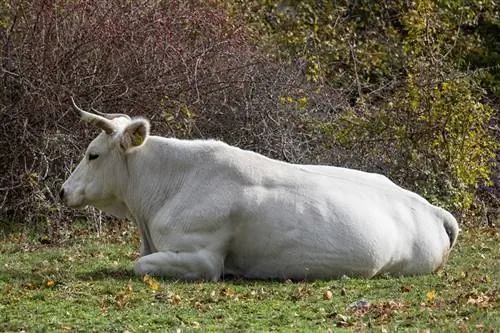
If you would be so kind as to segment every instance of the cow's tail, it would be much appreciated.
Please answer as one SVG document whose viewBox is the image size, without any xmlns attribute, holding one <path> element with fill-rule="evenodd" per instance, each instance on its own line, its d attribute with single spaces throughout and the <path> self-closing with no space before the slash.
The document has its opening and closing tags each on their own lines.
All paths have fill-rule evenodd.
<svg viewBox="0 0 500 333">
<path fill-rule="evenodd" d="M 443 220 L 443 225 L 447 235 L 448 235 L 450 242 L 450 249 L 453 247 L 457 239 L 460 229 L 457 221 L 453 215 L 447 211 L 441 208 Z"/>
</svg>

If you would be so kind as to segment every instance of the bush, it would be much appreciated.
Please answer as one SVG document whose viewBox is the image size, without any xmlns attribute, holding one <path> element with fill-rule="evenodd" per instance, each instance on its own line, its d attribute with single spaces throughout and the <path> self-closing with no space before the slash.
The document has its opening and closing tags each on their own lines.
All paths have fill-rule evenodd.
<svg viewBox="0 0 500 333">
<path fill-rule="evenodd" d="M 289 108 L 279 103 L 279 97 L 285 95 L 300 77 L 301 71 L 281 63 L 268 61 L 253 45 L 253 38 L 238 17 L 229 15 L 228 9 L 215 2 L 197 1 L 162 1 L 124 2 L 79 0 L 75 1 L 52 0 L 39 2 L 21 1 L 0 4 L 0 33 L 2 37 L 2 80 L 0 97 L 3 134 L 0 138 L 1 153 L 4 157 L 0 163 L 0 220 L 18 221 L 43 233 L 54 233 L 80 214 L 60 205 L 57 199 L 59 188 L 72 169 L 91 138 L 95 137 L 95 129 L 78 124 L 70 100 L 72 96 L 85 109 L 95 108 L 104 112 L 124 112 L 133 115 L 144 115 L 151 119 L 154 133 L 185 138 L 216 138 L 278 158 L 307 161 L 312 148 L 299 125 L 293 121 Z"/>
<path fill-rule="evenodd" d="M 485 213 L 477 197 L 478 187 L 482 184 L 490 184 L 490 172 L 494 168 L 496 141 L 488 126 L 493 113 L 492 108 L 480 102 L 476 91 L 470 79 L 460 79 L 436 84 L 432 86 L 418 86 L 410 76 L 405 85 L 385 103 L 375 109 L 372 105 L 362 103 L 347 114 L 331 129 L 332 136 L 345 144 L 356 146 L 363 142 L 372 148 L 371 154 L 376 154 L 394 179 L 406 184 L 434 203 L 469 218 Z M 393 151 L 386 149 L 393 146 Z"/>
<path fill-rule="evenodd" d="M 397 182 L 458 213 L 478 214 L 481 200 L 476 193 L 494 193 L 490 201 L 499 203 L 496 194 L 479 185 L 488 183 L 497 143 L 493 135 L 496 102 L 487 95 L 481 84 L 495 82 L 496 74 L 485 70 L 473 75 L 461 69 L 467 59 L 475 58 L 477 67 L 487 58 L 477 57 L 475 46 L 486 46 L 470 36 L 494 36 L 480 29 L 461 34 L 457 26 L 476 26 L 475 10 L 443 2 L 421 1 L 412 5 L 397 0 L 381 3 L 365 0 L 356 2 L 340 1 L 335 7 L 328 1 L 285 1 L 281 3 L 262 1 L 121 1 L 61 0 L 35 1 L 18 0 L 0 3 L 1 66 L 0 107 L 3 133 L 0 138 L 0 220 L 20 221 L 45 233 L 54 233 L 79 216 L 57 203 L 57 192 L 96 130 L 76 123 L 70 100 L 72 95 L 83 108 L 148 116 L 152 120 L 154 133 L 183 138 L 218 138 L 238 146 L 291 162 L 332 164 L 388 174 Z M 488 24 L 497 24 L 489 1 L 483 5 Z M 496 55 L 495 47 L 488 47 L 488 58 Z"/>
<path fill-rule="evenodd" d="M 249 65 L 252 51 L 245 39 L 244 29 L 239 29 L 218 9 L 203 1 L 125 2 L 118 4 L 112 1 L 19 1 L 1 4 L 2 76 L 0 109 L 2 120 L 1 152 L 4 157 L 0 163 L 1 220 L 19 220 L 29 223 L 41 220 L 56 224 L 64 221 L 70 212 L 57 204 L 57 194 L 60 186 L 88 142 L 94 131 L 77 123 L 69 102 L 72 95 L 83 108 L 95 108 L 107 112 L 123 112 L 146 115 L 154 121 L 157 131 L 170 134 L 194 135 L 195 126 L 189 123 L 190 117 L 211 122 L 211 117 L 225 104 L 220 101 L 231 103 L 230 91 L 237 95 L 245 81 L 241 78 L 242 69 Z M 171 117 L 186 121 L 185 134 L 178 128 L 169 128 Z M 189 114 L 181 113 L 191 109 L 196 111 Z"/>
</svg>

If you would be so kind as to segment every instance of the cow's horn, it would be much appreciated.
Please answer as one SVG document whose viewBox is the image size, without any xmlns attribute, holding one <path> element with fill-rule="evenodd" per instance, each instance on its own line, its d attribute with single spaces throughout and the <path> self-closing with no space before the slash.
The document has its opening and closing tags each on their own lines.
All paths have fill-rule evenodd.
<svg viewBox="0 0 500 333">
<path fill-rule="evenodd" d="M 120 113 L 104 113 L 92 108 L 91 110 L 95 113 L 106 118 L 107 119 L 111 120 L 115 118 L 122 117 L 124 117 L 130 120 L 131 119 L 128 115 Z"/>
<path fill-rule="evenodd" d="M 100 128 L 105 131 L 105 133 L 109 135 L 113 134 L 115 130 L 112 123 L 111 124 L 110 120 L 100 115 L 93 114 L 86 111 L 77 106 L 72 96 L 71 98 L 72 102 L 75 108 L 80 112 L 81 118 L 81 119 L 94 125 Z"/>
</svg>

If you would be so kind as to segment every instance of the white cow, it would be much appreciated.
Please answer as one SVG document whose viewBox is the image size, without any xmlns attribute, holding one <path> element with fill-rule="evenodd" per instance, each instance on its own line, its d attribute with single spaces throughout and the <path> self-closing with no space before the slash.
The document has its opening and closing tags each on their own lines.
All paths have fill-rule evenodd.
<svg viewBox="0 0 500 333">
<path fill-rule="evenodd" d="M 181 140 L 148 135 L 150 124 L 146 119 L 117 114 L 109 115 L 87 113 L 76 106 L 83 119 L 104 130 L 90 144 L 83 159 L 62 187 L 60 195 L 66 204 L 76 208 L 91 205 L 118 216 L 125 216 L 135 221 L 139 228 L 141 241 L 141 257 L 134 268 L 137 274 L 149 274 L 189 280 L 216 280 L 225 275 L 234 275 L 245 278 L 324 279 L 344 276 L 372 277 L 379 274 L 404 275 L 424 274 L 436 271 L 444 264 L 459 232 L 458 224 L 450 213 L 431 204 L 418 195 L 397 186 L 384 176 L 336 167 L 291 164 L 275 160 L 213 140 Z"/>
</svg>

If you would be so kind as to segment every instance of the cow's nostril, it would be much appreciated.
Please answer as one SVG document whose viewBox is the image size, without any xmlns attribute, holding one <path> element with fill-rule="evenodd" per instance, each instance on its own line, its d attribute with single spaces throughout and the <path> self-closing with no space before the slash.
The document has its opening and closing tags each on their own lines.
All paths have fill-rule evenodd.
<svg viewBox="0 0 500 333">
<path fill-rule="evenodd" d="M 59 196 L 62 201 L 64 197 L 64 189 L 61 189 L 59 193 Z"/>
</svg>

